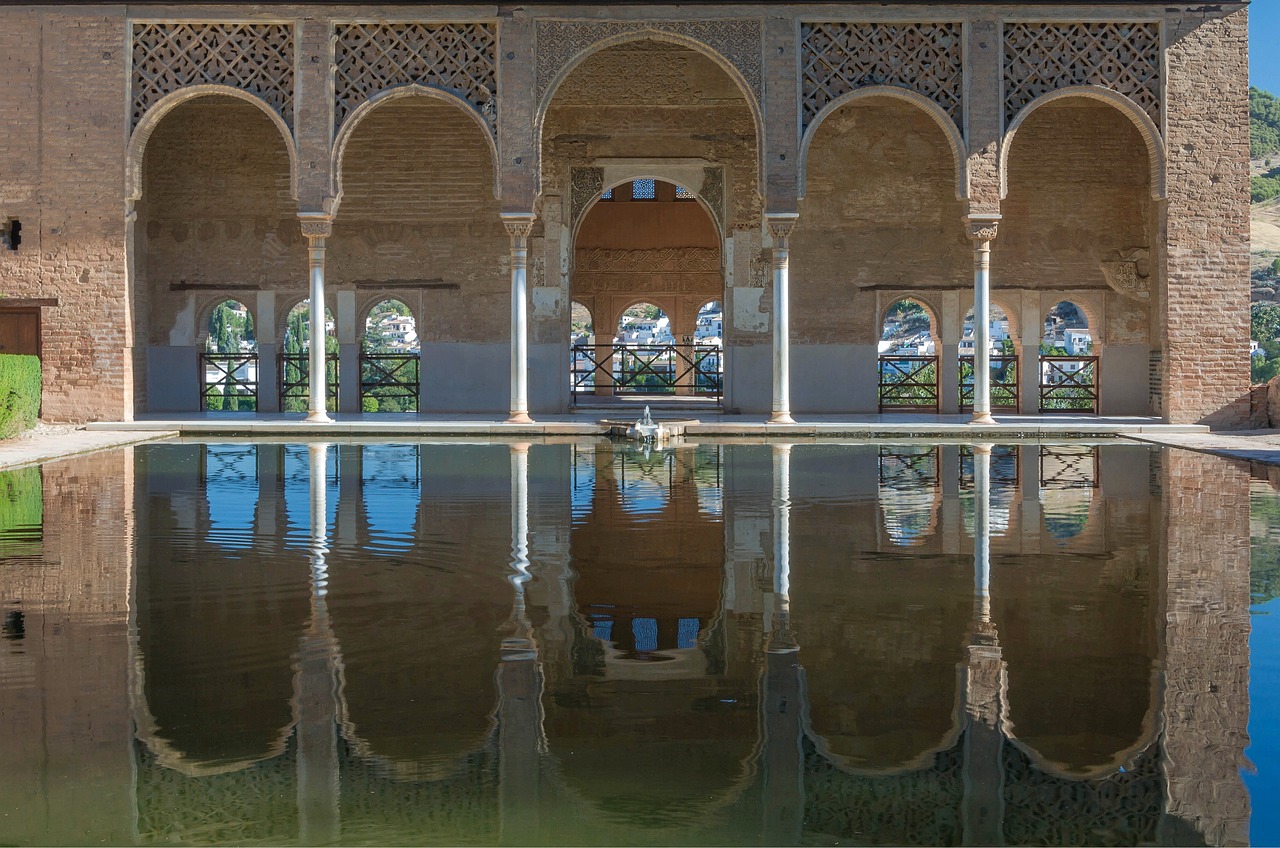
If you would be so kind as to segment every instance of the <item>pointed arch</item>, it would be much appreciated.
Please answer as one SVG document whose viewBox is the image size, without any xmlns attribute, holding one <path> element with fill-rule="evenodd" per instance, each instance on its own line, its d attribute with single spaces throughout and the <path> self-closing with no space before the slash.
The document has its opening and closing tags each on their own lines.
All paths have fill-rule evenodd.
<svg viewBox="0 0 1280 848">
<path fill-rule="evenodd" d="M 951 152 L 954 164 L 956 199 L 963 200 L 968 199 L 967 146 L 961 132 L 949 114 L 938 104 L 917 92 L 897 86 L 880 85 L 860 88 L 845 94 L 828 103 L 809 125 L 801 141 L 799 171 L 799 197 L 803 199 L 806 193 L 808 156 L 810 147 L 820 126 L 828 117 L 847 104 L 872 97 L 886 97 L 909 103 L 923 110 L 941 130 Z"/>
<path fill-rule="evenodd" d="M 1063 88 L 1042 95 L 1031 102 L 1020 111 L 1006 130 L 1000 146 L 999 167 L 1000 195 L 1003 200 L 1008 194 L 1008 158 L 1017 132 L 1029 117 L 1043 106 L 1061 100 L 1072 98 L 1084 98 L 1110 105 L 1122 113 L 1137 129 L 1147 147 L 1149 167 L 1149 187 L 1153 201 L 1166 198 L 1166 149 L 1159 129 L 1149 115 L 1132 99 L 1111 89 L 1100 86 L 1086 85 Z"/>
<path fill-rule="evenodd" d="M 199 98 L 213 96 L 226 96 L 246 102 L 257 108 L 270 119 L 280 133 L 289 158 L 290 176 L 290 195 L 296 201 L 298 197 L 298 155 L 292 132 L 281 116 L 258 96 L 230 86 L 219 84 L 202 84 L 184 87 L 163 97 L 147 111 L 134 129 L 129 139 L 126 151 L 125 199 L 132 202 L 141 199 L 143 166 L 146 147 L 152 134 L 166 116 L 180 105 Z"/>
</svg>

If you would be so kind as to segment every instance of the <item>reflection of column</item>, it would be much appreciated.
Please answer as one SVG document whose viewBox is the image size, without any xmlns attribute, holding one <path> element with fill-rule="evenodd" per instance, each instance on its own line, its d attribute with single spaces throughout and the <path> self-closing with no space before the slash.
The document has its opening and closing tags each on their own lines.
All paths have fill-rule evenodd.
<svg viewBox="0 0 1280 848">
<path fill-rule="evenodd" d="M 326 497 L 328 444 L 308 445 L 310 472 L 311 585 L 311 622 L 301 642 L 294 687 L 297 710 L 297 802 L 299 822 L 299 841 L 303 844 L 329 844 L 338 840 L 340 828 L 340 793 L 337 739 L 336 644 L 327 610 L 327 514 Z"/>
<path fill-rule="evenodd" d="M 539 754 L 542 737 L 541 701 L 543 682 L 537 647 L 526 611 L 525 587 L 529 580 L 528 515 L 528 443 L 511 444 L 512 556 L 510 579 L 514 590 L 511 634 L 503 641 L 498 680 L 499 692 L 500 762 L 499 791 L 501 818 L 501 840 L 503 844 L 530 844 L 535 842 L 540 827 Z"/>
<path fill-rule="evenodd" d="M 327 215 L 301 213 L 300 217 L 303 235 L 308 239 L 310 279 L 309 409 L 306 421 L 310 423 L 326 423 L 331 421 L 326 411 L 326 339 L 327 335 L 324 299 L 324 278 L 325 240 L 331 233 L 332 221 Z"/>
<path fill-rule="evenodd" d="M 1040 458 L 1041 446 L 1037 444 L 1023 444 L 1018 447 L 1019 481 L 1021 496 L 1020 524 L 1021 528 L 1023 553 L 1035 552 L 1039 550 L 1041 535 L 1040 468 Z"/>
<path fill-rule="evenodd" d="M 258 489 L 255 518 L 255 532 L 260 539 L 281 539 L 286 531 L 287 519 L 285 510 L 284 477 L 285 447 L 281 444 L 259 444 L 256 449 Z"/>
<path fill-rule="evenodd" d="M 527 265 L 527 239 L 532 229 L 534 217 L 531 213 L 502 213 L 502 219 L 510 239 L 511 301 L 511 357 L 509 423 L 530 423 L 527 388 L 528 376 Z"/>
<path fill-rule="evenodd" d="M 774 845 L 799 844 L 804 814 L 803 763 L 801 744 L 802 686 L 797 644 L 790 624 L 789 601 L 790 571 L 790 444 L 777 444 L 772 447 L 774 484 L 774 539 L 773 590 L 767 611 L 766 662 L 762 707 L 764 711 L 764 843 Z"/>
<path fill-rule="evenodd" d="M 996 629 L 991 619 L 990 600 L 990 445 L 977 445 L 974 449 L 974 618 L 963 676 L 965 714 L 963 796 L 964 845 L 997 845 L 1003 843 L 1003 814 L 1002 723 L 1005 667 Z"/>
<path fill-rule="evenodd" d="M 799 217 L 796 213 L 766 214 L 766 221 L 773 244 L 773 399 L 772 414 L 769 423 L 794 423 L 790 413 L 789 326 L 789 237 Z"/>
<path fill-rule="evenodd" d="M 367 543 L 369 531 L 367 507 L 363 500 L 363 458 L 364 446 L 357 444 L 343 444 L 337 446 L 338 458 L 338 503 L 335 516 L 335 529 L 338 538 L 359 545 Z"/>
<path fill-rule="evenodd" d="M 974 244 L 974 398 L 972 424 L 990 424 L 995 423 L 990 412 L 990 243 L 996 236 L 1000 215 L 979 216 L 970 215 L 968 219 L 970 227 L 970 237 Z"/>
</svg>

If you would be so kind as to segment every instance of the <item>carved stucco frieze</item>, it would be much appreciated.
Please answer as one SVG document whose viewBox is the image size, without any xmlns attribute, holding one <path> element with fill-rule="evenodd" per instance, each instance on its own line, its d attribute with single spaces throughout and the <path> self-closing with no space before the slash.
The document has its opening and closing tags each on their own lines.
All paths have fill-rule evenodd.
<svg viewBox="0 0 1280 848">
<path fill-rule="evenodd" d="M 964 86 L 962 25 L 958 23 L 876 23 L 812 22 L 801 25 L 802 134 L 829 103 L 852 91 L 872 86 L 892 86 L 914 91 L 937 103 L 958 126 L 962 126 Z"/>
<path fill-rule="evenodd" d="M 351 23 L 335 25 L 335 126 L 339 127 L 358 106 L 384 90 L 407 85 L 418 85 L 451 93 L 465 101 L 481 115 L 491 132 L 496 135 L 497 117 L 496 26 L 491 23 L 397 23 Z"/>
<path fill-rule="evenodd" d="M 716 273 L 720 271 L 719 251 L 714 248 L 695 248 L 685 247 L 630 250 L 598 248 L 583 249 L 576 252 L 575 269 L 579 272 L 616 273 L 654 272 L 671 273 Z"/>
<path fill-rule="evenodd" d="M 621 36 L 651 32 L 677 35 L 702 43 L 721 55 L 739 72 L 759 104 L 763 102 L 762 23 L 759 19 L 723 19 L 719 20 L 645 21 L 538 20 L 536 24 L 536 86 L 538 102 L 543 100 L 558 74 L 575 58 L 599 42 Z"/>
<path fill-rule="evenodd" d="M 136 127 L 148 109 L 167 95 L 189 86 L 214 84 L 227 86 L 255 95 L 268 105 L 292 130 L 295 87 L 293 26 L 280 23 L 218 23 L 134 22 L 131 33 L 131 70 L 132 126 Z"/>
<path fill-rule="evenodd" d="M 723 167 L 705 167 L 704 172 L 704 179 L 699 191 L 699 197 L 706 203 L 722 232 L 726 232 L 725 201 L 725 184 Z"/>
<path fill-rule="evenodd" d="M 603 190 L 603 168 L 571 168 L 570 215 L 571 225 L 575 227 L 590 204 Z"/>
<path fill-rule="evenodd" d="M 1025 106 L 1046 93 L 1073 86 L 1101 86 L 1127 96 L 1148 114 L 1158 128 L 1161 124 L 1161 26 L 1155 22 L 1025 22 L 1006 24 L 1004 30 L 1004 59 L 1005 121 L 1010 124 Z"/>
<path fill-rule="evenodd" d="M 1112 289 L 1123 296 L 1137 300 L 1150 300 L 1149 251 L 1144 248 L 1136 248 L 1120 252 L 1121 258 L 1117 261 L 1107 261 L 1100 264 L 1107 283 Z"/>
</svg>

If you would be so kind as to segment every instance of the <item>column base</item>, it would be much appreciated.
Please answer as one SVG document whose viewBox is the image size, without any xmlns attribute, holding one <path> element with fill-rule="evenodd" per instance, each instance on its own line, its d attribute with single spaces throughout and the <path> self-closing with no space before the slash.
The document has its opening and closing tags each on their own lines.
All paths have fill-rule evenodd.
<svg viewBox="0 0 1280 848">
<path fill-rule="evenodd" d="M 522 411 L 519 412 L 513 411 L 504 423 L 511 424 L 530 424 L 535 423 L 528 412 Z"/>
<path fill-rule="evenodd" d="M 324 411 L 313 411 L 304 419 L 304 423 L 313 424 L 322 424 L 333 423 L 333 419 Z"/>
<path fill-rule="evenodd" d="M 789 412 L 785 411 L 774 411 L 767 423 L 770 424 L 794 424 L 796 423 Z"/>
<path fill-rule="evenodd" d="M 993 425 L 997 424 L 996 420 L 988 413 L 975 413 L 973 417 L 968 423 L 971 425 Z"/>
</svg>

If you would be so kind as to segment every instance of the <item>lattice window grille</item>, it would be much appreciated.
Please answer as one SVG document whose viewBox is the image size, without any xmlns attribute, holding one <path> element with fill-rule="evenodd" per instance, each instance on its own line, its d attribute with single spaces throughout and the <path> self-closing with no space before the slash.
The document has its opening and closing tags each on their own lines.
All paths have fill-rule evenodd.
<svg viewBox="0 0 1280 848">
<path fill-rule="evenodd" d="M 340 24 L 335 27 L 336 42 L 335 117 L 337 127 L 359 106 L 383 90 L 399 86 L 415 84 L 447 91 L 463 99 L 479 112 L 492 132 L 496 134 L 497 120 L 496 27 L 490 23 L 385 23 L 381 24 Z"/>
<path fill-rule="evenodd" d="M 883 85 L 899 87 L 914 91 L 934 101 L 961 127 L 963 118 L 963 51 L 962 26 L 958 23 L 835 23 L 803 23 L 801 31 L 802 95 L 802 130 L 806 129 L 827 105 L 843 95 L 860 88 Z"/>
<path fill-rule="evenodd" d="M 248 92 L 262 99 L 292 128 L 295 81 L 293 27 L 287 24 L 273 23 L 134 23 L 132 30 L 132 126 L 136 126 L 148 110 L 165 96 L 188 86 L 203 84 L 221 84 Z"/>
<path fill-rule="evenodd" d="M 1102 86 L 1129 97 L 1149 115 L 1158 127 L 1161 123 L 1161 39 L 1159 23 L 1006 23 L 1004 34 L 1004 106 L 1006 123 L 1010 123 L 1025 106 L 1043 94 L 1066 87 L 1091 85 Z"/>
</svg>

